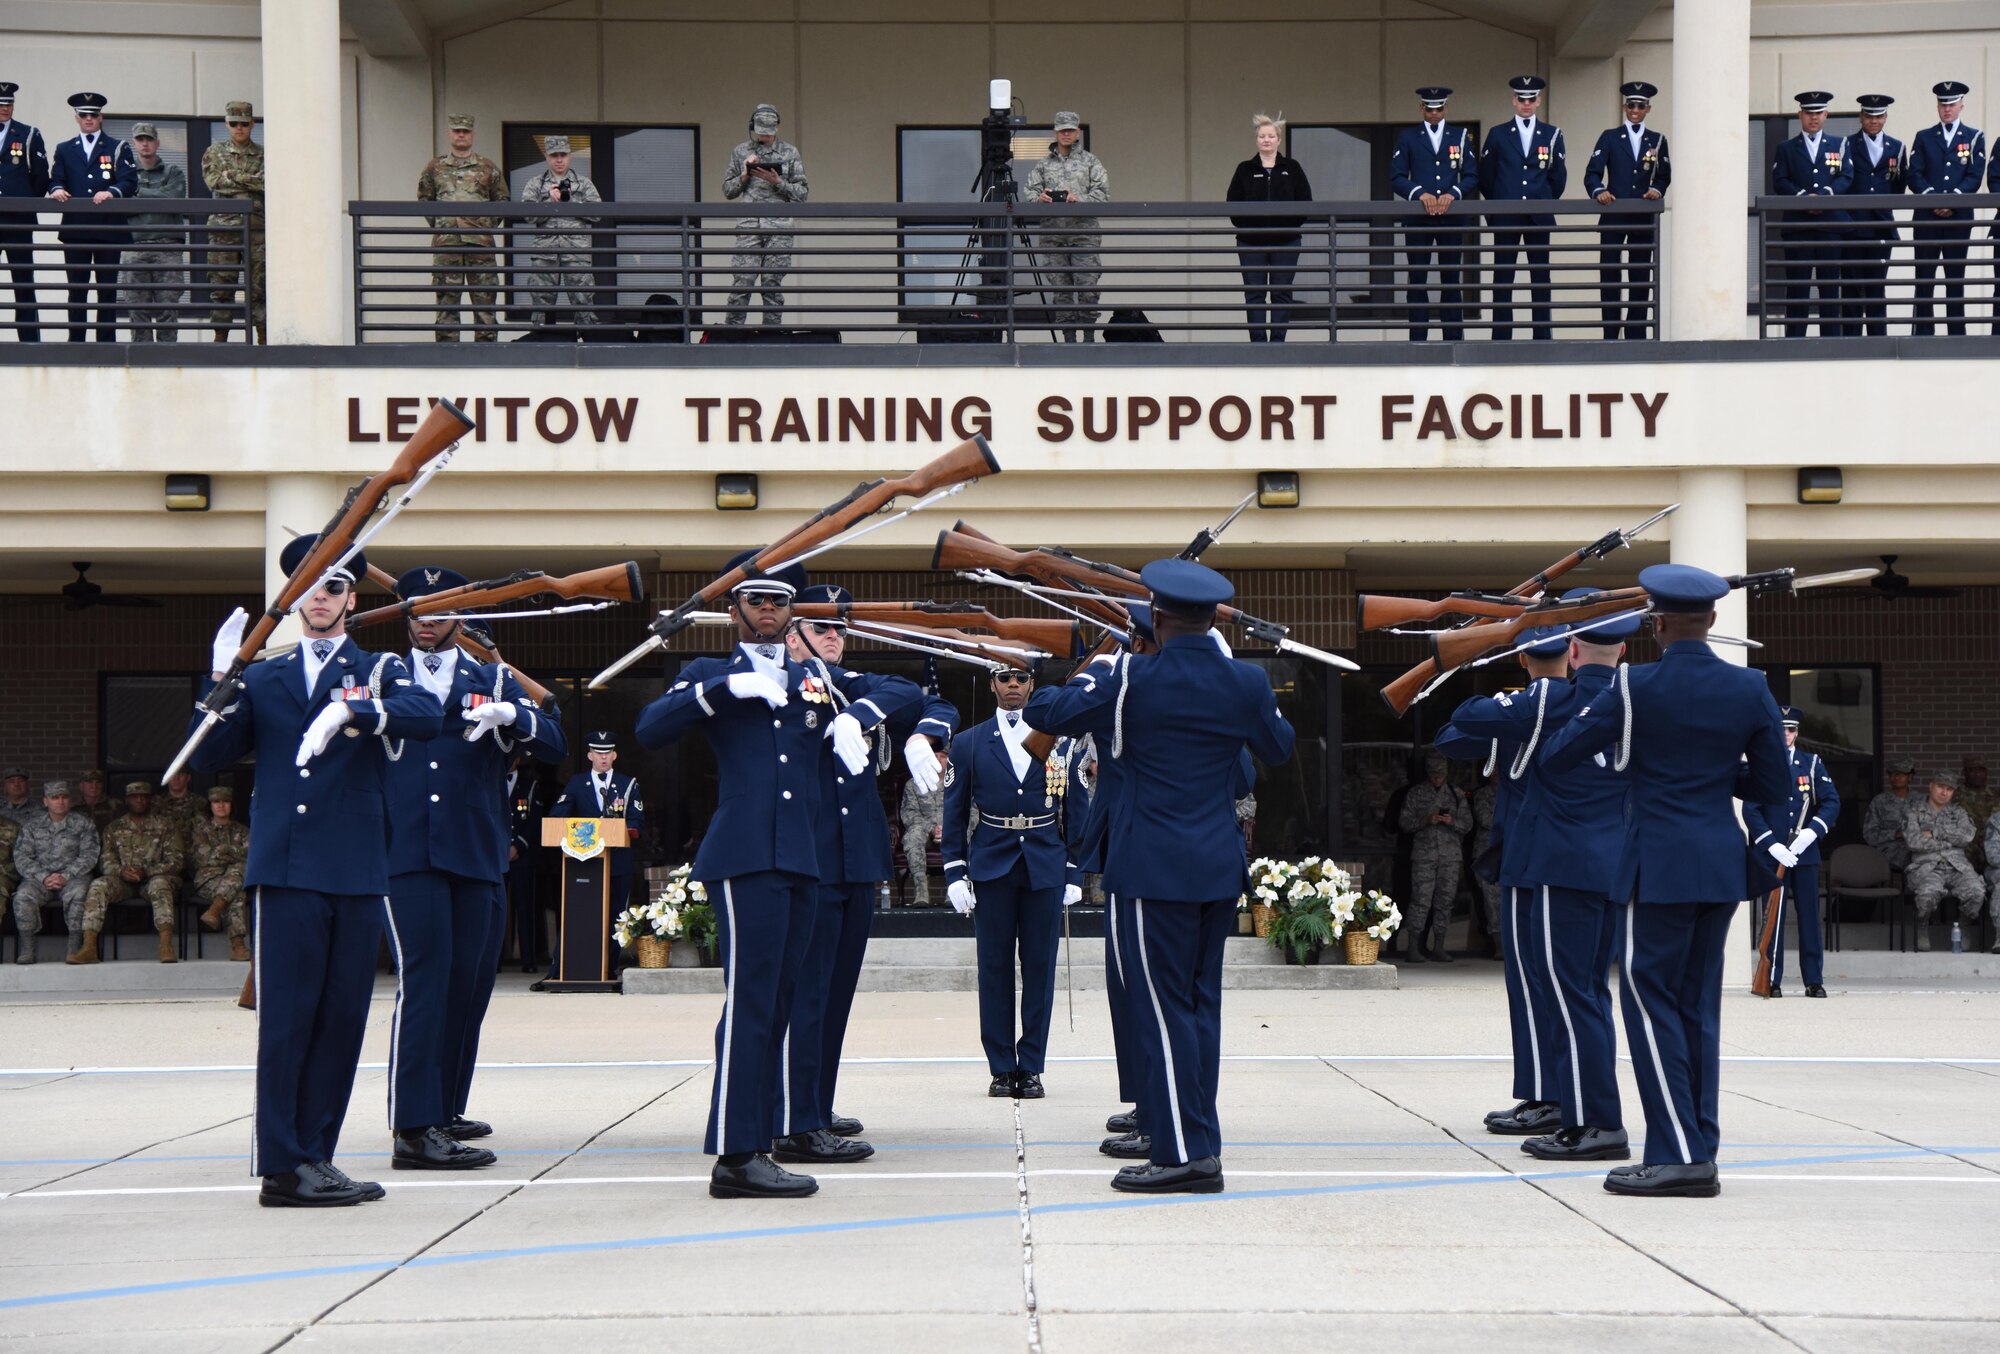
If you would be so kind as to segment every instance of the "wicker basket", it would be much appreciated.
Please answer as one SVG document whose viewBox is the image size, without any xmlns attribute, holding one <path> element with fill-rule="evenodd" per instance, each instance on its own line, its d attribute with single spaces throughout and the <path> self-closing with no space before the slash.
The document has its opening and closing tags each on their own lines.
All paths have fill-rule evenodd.
<svg viewBox="0 0 2000 1354">
<path fill-rule="evenodd" d="M 1268 939 L 1278 916 L 1275 908 L 1259 903 L 1252 903 L 1249 910 L 1252 920 L 1254 935 L 1260 939 Z"/>
<path fill-rule="evenodd" d="M 634 944 L 637 954 L 639 967 L 643 969 L 664 969 L 668 967 L 672 941 L 665 938 L 649 935 L 642 935 L 635 938 Z"/>
<path fill-rule="evenodd" d="M 1349 965 L 1371 965 L 1377 963 L 1382 942 L 1361 931 L 1348 931 L 1343 937 L 1346 953 L 1346 960 Z"/>
</svg>

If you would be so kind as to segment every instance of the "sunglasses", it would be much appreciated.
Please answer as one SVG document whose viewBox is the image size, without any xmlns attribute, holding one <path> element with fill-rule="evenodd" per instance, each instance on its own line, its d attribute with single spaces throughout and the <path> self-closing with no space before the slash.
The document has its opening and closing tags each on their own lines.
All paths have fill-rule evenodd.
<svg viewBox="0 0 2000 1354">
<path fill-rule="evenodd" d="M 1032 683 L 1033 679 L 1030 674 L 1016 670 L 1009 670 L 995 674 L 994 680 L 1001 684 L 1021 684 Z"/>
<path fill-rule="evenodd" d="M 331 597 L 340 597 L 346 594 L 352 585 L 347 580 L 336 578 L 326 580 L 319 589 Z"/>
<path fill-rule="evenodd" d="M 760 591 L 744 591 L 737 594 L 742 604 L 748 607 L 769 607 L 775 609 L 789 609 L 792 600 L 790 595 L 782 592 Z"/>
<path fill-rule="evenodd" d="M 812 622 L 801 622 L 807 632 L 814 636 L 822 636 L 840 632 L 844 627 L 836 622 Z"/>
<path fill-rule="evenodd" d="M 1627 100 L 1624 104 L 1625 108 L 1629 109 L 1650 108 L 1650 101 L 1646 100 Z"/>
</svg>

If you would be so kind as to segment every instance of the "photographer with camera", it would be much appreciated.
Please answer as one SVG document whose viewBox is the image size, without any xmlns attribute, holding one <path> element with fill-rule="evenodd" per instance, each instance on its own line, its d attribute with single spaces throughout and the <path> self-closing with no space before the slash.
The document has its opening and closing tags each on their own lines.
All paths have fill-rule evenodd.
<svg viewBox="0 0 2000 1354">
<path fill-rule="evenodd" d="M 1038 231 L 1051 322 L 1061 340 L 1087 342 L 1095 329 L 1098 310 L 1097 284 L 1102 272 L 1099 225 L 1096 218 L 1063 216 L 1043 220 Z M 1023 190 L 1023 200 L 1045 203 L 1102 202 L 1109 198 L 1108 177 L 1098 157 L 1080 147 L 1080 119 L 1074 111 L 1057 112 L 1054 121 L 1055 139 L 1046 158 L 1034 167 Z"/>
<path fill-rule="evenodd" d="M 781 116 L 773 105 L 759 103 L 750 122 L 751 139 L 734 147 L 721 186 L 725 198 L 750 203 L 801 203 L 808 199 L 809 185 L 798 149 L 777 136 Z M 732 326 L 745 324 L 752 290 L 762 292 L 762 325 L 782 325 L 784 277 L 792 265 L 792 218 L 751 216 L 739 219 L 725 323 Z"/>
<path fill-rule="evenodd" d="M 532 323 L 538 328 L 551 324 L 572 324 L 581 329 L 596 325 L 596 316 L 591 306 L 595 282 L 586 217 L 554 216 L 540 220 L 526 262 L 525 285 L 532 308 Z M 592 180 L 571 168 L 572 147 L 568 136 L 548 135 L 542 142 L 547 167 L 524 185 L 521 201 L 528 203 L 595 203 L 603 200 Z M 568 313 L 557 308 L 565 303 L 574 309 Z"/>
</svg>

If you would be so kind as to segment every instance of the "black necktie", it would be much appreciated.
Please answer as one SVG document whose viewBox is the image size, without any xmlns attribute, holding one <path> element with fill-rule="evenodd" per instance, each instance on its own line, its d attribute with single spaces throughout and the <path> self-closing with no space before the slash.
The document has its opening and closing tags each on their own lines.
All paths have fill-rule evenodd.
<svg viewBox="0 0 2000 1354">
<path fill-rule="evenodd" d="M 313 653 L 316 659 L 323 662 L 328 658 L 334 646 L 334 641 L 321 639 L 312 642 Z"/>
<path fill-rule="evenodd" d="M 423 662 L 429 673 L 436 674 L 441 668 L 443 661 L 440 655 L 433 654 L 425 656 Z"/>
</svg>

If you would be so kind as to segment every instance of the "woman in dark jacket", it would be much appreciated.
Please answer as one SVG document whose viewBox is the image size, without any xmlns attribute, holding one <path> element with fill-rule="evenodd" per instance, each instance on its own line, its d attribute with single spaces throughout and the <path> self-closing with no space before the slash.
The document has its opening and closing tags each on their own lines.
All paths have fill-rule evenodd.
<svg viewBox="0 0 2000 1354">
<path fill-rule="evenodd" d="M 1291 289 L 1300 252 L 1302 216 L 1232 217 L 1244 281 L 1250 342 L 1284 341 L 1293 299 Z M 1261 113 L 1252 117 L 1258 153 L 1237 166 L 1225 199 L 1231 202 L 1306 202 L 1313 198 L 1306 174 L 1298 162 L 1280 153 L 1284 123 Z"/>
</svg>

